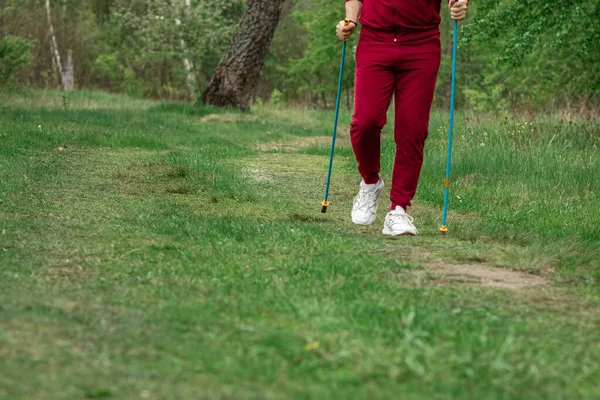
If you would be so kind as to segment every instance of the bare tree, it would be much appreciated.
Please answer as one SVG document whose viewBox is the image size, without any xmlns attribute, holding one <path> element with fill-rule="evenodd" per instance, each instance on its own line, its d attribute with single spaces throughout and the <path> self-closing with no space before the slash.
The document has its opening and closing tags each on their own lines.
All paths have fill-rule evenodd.
<svg viewBox="0 0 600 400">
<path fill-rule="evenodd" d="M 63 71 L 62 81 L 63 83 L 63 89 L 66 91 L 74 91 L 74 74 L 73 57 L 73 53 L 70 48 L 67 52 L 67 56 L 66 65 Z"/>
<path fill-rule="evenodd" d="M 62 65 L 58 48 L 51 15 L 50 0 L 46 0 L 45 3 L 46 10 L 49 27 L 49 31 L 51 38 L 51 51 L 53 56 L 53 60 L 55 65 L 58 70 L 58 73 L 61 87 L 63 86 L 62 79 L 63 73 L 62 69 Z"/>
<path fill-rule="evenodd" d="M 59 83 L 63 90 L 68 91 L 72 91 L 74 87 L 73 68 L 72 53 L 69 49 L 67 62 L 67 66 L 64 70 L 63 68 L 55 34 L 51 13 L 50 0 L 45 0 L 45 5 L 51 39 L 51 52 L 53 56 L 53 61 L 58 71 Z"/>
<path fill-rule="evenodd" d="M 249 4 L 227 53 L 221 60 L 209 85 L 201 98 L 204 102 L 223 107 L 230 106 L 245 110 L 249 109 L 251 97 L 258 81 L 267 53 L 270 44 L 277 26 L 285 0 L 249 0 Z"/>
<path fill-rule="evenodd" d="M 187 76 L 187 82 L 191 97 L 195 102 L 196 98 L 196 81 L 194 71 L 194 66 L 191 60 L 186 56 L 188 49 L 184 39 L 182 37 L 181 42 L 181 47 L 184 54 L 183 62 L 184 66 Z M 185 0 L 185 4 L 188 11 L 191 7 L 191 0 Z M 181 21 L 177 20 L 177 25 L 181 25 Z"/>
</svg>

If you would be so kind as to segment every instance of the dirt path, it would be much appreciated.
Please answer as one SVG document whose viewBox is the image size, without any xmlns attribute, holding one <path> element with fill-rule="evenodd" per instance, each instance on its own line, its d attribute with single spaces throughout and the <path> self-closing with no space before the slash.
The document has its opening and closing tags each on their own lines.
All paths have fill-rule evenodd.
<svg viewBox="0 0 600 400">
<path fill-rule="evenodd" d="M 457 264 L 433 263 L 422 265 L 420 269 L 410 271 L 409 273 L 415 277 L 417 285 L 432 285 L 436 286 L 459 285 L 465 285 L 495 288 L 515 289 L 520 289 L 550 284 L 549 280 L 543 277 L 526 273 L 526 272 L 491 266 L 478 264 Z"/>
</svg>

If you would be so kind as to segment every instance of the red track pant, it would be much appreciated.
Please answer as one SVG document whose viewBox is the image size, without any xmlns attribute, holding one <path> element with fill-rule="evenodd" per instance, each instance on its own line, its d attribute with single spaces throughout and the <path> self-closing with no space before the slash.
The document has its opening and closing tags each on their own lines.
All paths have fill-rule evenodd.
<svg viewBox="0 0 600 400">
<path fill-rule="evenodd" d="M 398 204 L 406 210 L 415 194 L 422 165 L 424 145 L 428 134 L 429 117 L 441 55 L 439 38 L 435 38 L 417 43 L 401 43 L 374 41 L 361 35 L 356 55 L 355 109 L 350 131 L 352 145 L 358 164 L 358 169 L 366 184 L 377 183 L 380 170 L 380 162 L 381 148 L 380 144 L 381 130 L 387 121 L 386 114 L 394 93 L 395 117 L 394 136 L 396 144 L 396 150 L 390 198 L 393 210 Z"/>
</svg>

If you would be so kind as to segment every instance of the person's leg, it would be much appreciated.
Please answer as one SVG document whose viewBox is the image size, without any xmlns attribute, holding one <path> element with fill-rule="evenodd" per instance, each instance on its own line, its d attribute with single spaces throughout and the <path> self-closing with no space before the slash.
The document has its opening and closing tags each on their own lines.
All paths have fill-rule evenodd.
<svg viewBox="0 0 600 400">
<path fill-rule="evenodd" d="M 403 51 L 401 66 L 396 77 L 395 88 L 395 133 L 396 151 L 390 199 L 392 203 L 392 211 L 399 205 L 405 210 L 410 205 L 416 191 L 423 161 L 423 153 L 425 141 L 428 135 L 429 119 L 440 61 L 440 55 L 439 46 L 433 45 L 426 49 Z"/>
<path fill-rule="evenodd" d="M 355 102 L 355 108 L 350 130 L 351 141 L 358 164 L 358 169 L 363 179 L 366 184 L 374 184 L 378 182 L 380 169 L 380 143 L 381 131 L 386 122 L 386 115 L 394 88 L 394 79 L 395 75 L 389 43 L 369 42 L 360 41 L 356 56 Z"/>
</svg>

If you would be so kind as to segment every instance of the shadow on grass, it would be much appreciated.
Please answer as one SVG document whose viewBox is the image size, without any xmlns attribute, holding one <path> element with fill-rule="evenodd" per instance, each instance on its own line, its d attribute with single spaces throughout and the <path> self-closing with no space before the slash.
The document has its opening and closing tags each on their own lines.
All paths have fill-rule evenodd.
<svg viewBox="0 0 600 400">
<path fill-rule="evenodd" d="M 294 214 L 289 214 L 287 219 L 293 221 L 303 222 L 310 223 L 327 223 L 332 222 L 332 219 L 325 217 L 318 217 L 302 215 L 301 214 L 293 213 Z"/>
<path fill-rule="evenodd" d="M 225 112 L 230 113 L 239 111 L 232 109 L 217 108 L 208 104 L 204 104 L 199 102 L 195 104 L 179 102 L 178 103 L 164 102 L 149 108 L 148 111 L 153 112 L 166 113 L 179 114 L 187 116 L 195 116 L 202 117 L 211 114 L 216 114 Z"/>
</svg>

